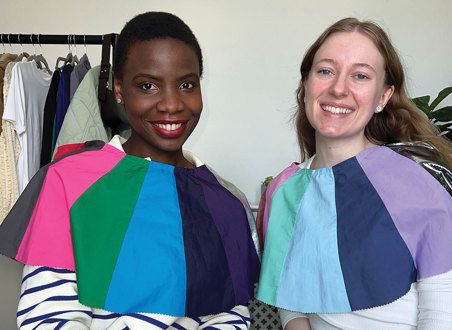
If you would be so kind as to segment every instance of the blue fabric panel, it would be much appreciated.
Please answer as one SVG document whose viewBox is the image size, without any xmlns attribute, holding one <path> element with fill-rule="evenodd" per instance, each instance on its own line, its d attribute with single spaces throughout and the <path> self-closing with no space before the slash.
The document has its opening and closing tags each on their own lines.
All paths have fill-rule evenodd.
<svg viewBox="0 0 452 330">
<path fill-rule="evenodd" d="M 186 316 L 193 316 L 207 315 L 211 313 L 220 313 L 230 309 L 235 302 L 234 289 L 222 240 L 206 204 L 203 189 L 201 185 L 191 169 L 175 168 L 175 174 L 182 218 L 186 265 L 187 269 L 187 293 Z"/>
<path fill-rule="evenodd" d="M 412 282 L 416 281 L 416 271 L 409 251 L 394 224 L 381 199 L 362 169 L 355 157 L 333 167 L 335 177 L 339 255 L 348 296 L 352 310 L 358 310 L 386 304 L 399 298 L 409 290 Z M 362 199 L 362 203 L 355 202 Z"/>
<path fill-rule="evenodd" d="M 74 68 L 71 64 L 66 64 L 63 68 L 60 77 L 57 94 L 57 107 L 55 115 L 55 122 L 54 143 L 53 147 L 55 147 L 56 142 L 58 138 L 70 102 L 70 75 Z"/>
<path fill-rule="evenodd" d="M 334 176 L 330 168 L 313 171 L 310 183 L 300 204 L 295 225 L 291 243 L 282 272 L 276 305 L 287 309 L 308 312 L 327 313 L 332 311 L 344 313 L 351 311 L 342 275 L 337 247 L 336 208 L 334 194 Z"/>
<path fill-rule="evenodd" d="M 131 219 L 111 282 L 104 309 L 121 312 L 124 308 L 138 312 L 151 310 L 157 313 L 179 316 L 185 316 L 186 285 L 185 255 L 178 196 L 177 192 L 173 166 L 154 162 L 150 163 L 134 212 Z M 142 288 L 147 283 L 165 283 L 160 288 L 156 287 L 150 294 Z M 132 264 L 140 269 L 134 273 L 128 272 Z M 149 212 L 151 203 L 159 206 Z M 142 244 L 137 246 L 137 242 Z"/>
</svg>

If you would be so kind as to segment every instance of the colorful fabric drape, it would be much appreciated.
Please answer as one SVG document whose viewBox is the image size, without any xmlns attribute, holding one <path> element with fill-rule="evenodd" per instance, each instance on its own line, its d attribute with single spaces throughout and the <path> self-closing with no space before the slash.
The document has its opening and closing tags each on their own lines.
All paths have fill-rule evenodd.
<svg viewBox="0 0 452 330">
<path fill-rule="evenodd" d="M 424 278 L 443 273 L 452 269 L 452 211 L 452 197 L 440 183 L 418 164 L 386 147 L 370 148 L 347 160 L 332 167 L 313 170 L 300 168 L 297 164 L 293 164 L 274 179 L 267 189 L 263 214 L 263 227 L 265 242 L 261 274 L 257 298 L 266 303 L 292 311 L 307 313 L 343 313 L 388 304 L 407 293 L 412 283 Z"/>
<path fill-rule="evenodd" d="M 42 169 L 32 180 L 0 229 L 0 252 L 29 265 L 62 268 L 76 271 L 79 299 L 82 304 L 122 314 L 131 313 L 155 313 L 190 317 L 220 313 L 247 302 L 253 295 L 253 284 L 258 278 L 259 262 L 255 246 L 251 237 L 248 206 L 222 185 L 205 165 L 193 169 L 179 168 L 131 156 L 103 142 L 98 142 L 60 158 Z"/>
</svg>

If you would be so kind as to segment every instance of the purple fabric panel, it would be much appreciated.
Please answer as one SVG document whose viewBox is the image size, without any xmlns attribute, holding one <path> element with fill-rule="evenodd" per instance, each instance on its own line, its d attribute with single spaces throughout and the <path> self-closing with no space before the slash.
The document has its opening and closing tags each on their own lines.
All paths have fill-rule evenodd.
<svg viewBox="0 0 452 330">
<path fill-rule="evenodd" d="M 397 153 L 386 147 L 374 147 L 366 150 L 357 155 L 358 161 L 374 187 L 380 196 L 400 234 L 407 245 L 413 259 L 418 272 L 418 279 L 421 279 L 446 272 L 452 269 L 452 258 L 450 252 L 452 248 L 452 198 L 440 183 L 419 165 L 413 161 Z"/>
<path fill-rule="evenodd" d="M 267 230 L 270 211 L 271 201 L 274 194 L 277 189 L 286 181 L 293 175 L 300 170 L 300 168 L 297 163 L 293 163 L 283 171 L 271 181 L 266 190 L 265 195 L 265 204 L 266 206 L 264 211 L 263 224 L 263 237 L 265 243 L 265 239 Z"/>
<path fill-rule="evenodd" d="M 252 240 L 246 211 L 242 203 L 231 193 L 219 184 L 214 175 L 205 167 L 198 167 L 196 173 L 203 190 L 205 200 L 214 222 L 219 233 L 225 250 L 234 289 L 236 305 L 245 303 L 253 297 L 252 283 L 257 282 L 259 273 L 259 260 Z"/>
</svg>

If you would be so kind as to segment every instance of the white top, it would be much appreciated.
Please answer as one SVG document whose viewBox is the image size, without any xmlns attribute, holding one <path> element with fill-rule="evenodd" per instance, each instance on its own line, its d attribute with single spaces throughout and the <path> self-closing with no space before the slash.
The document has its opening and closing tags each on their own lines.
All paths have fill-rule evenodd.
<svg viewBox="0 0 452 330">
<path fill-rule="evenodd" d="M 421 280 L 412 284 L 409 292 L 401 298 L 390 304 L 364 310 L 347 313 L 337 314 L 305 314 L 292 312 L 280 309 L 279 312 L 284 328 L 290 320 L 299 317 L 308 317 L 312 330 L 331 330 L 335 329 L 364 330 L 431 330 L 452 330 L 452 271 L 449 272 Z M 310 168 L 314 156 L 299 165 L 300 168 Z"/>
<path fill-rule="evenodd" d="M 51 80 L 51 75 L 43 72 L 38 69 L 35 61 L 18 63 L 13 67 L 9 91 L 4 110 L 3 119 L 11 122 L 13 125 L 18 137 L 21 149 L 16 166 L 19 189 L 19 193 L 21 193 L 31 178 L 40 169 L 40 161 L 43 113 L 46 99 Z"/>
<path fill-rule="evenodd" d="M 202 161 L 195 155 L 191 152 L 186 150 L 183 150 L 183 154 L 186 159 L 191 163 L 197 167 L 204 165 Z M 120 150 L 124 152 L 122 145 L 123 144 L 127 141 L 126 139 L 119 135 L 114 135 L 116 136 L 113 136 L 109 143 L 111 145 Z M 150 157 L 146 157 L 147 160 L 151 161 Z"/>
</svg>

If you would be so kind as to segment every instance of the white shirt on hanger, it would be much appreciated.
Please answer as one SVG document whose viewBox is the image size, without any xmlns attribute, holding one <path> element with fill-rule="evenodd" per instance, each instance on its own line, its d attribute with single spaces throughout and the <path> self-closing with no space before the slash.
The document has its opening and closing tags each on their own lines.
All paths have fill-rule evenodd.
<svg viewBox="0 0 452 330">
<path fill-rule="evenodd" d="M 46 99 L 51 80 L 51 75 L 43 72 L 38 69 L 35 61 L 17 63 L 13 68 L 8 96 L 5 105 L 3 119 L 12 122 L 20 143 L 21 151 L 16 165 L 19 188 L 19 193 L 21 193 L 33 175 L 36 173 L 40 166 L 40 160 L 42 127 L 43 113 Z"/>
</svg>

